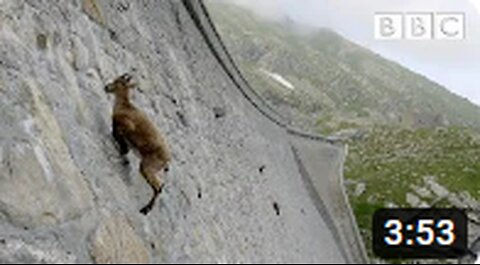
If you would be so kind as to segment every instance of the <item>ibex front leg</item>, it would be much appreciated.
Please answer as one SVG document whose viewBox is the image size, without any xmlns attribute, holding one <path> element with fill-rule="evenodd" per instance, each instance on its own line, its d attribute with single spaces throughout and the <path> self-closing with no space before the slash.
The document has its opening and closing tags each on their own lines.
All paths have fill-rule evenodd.
<svg viewBox="0 0 480 265">
<path fill-rule="evenodd" d="M 112 126 L 113 129 L 112 134 L 117 145 L 119 151 L 121 155 L 126 155 L 129 151 L 129 147 L 124 137 L 119 129 L 119 126 L 114 120 Z"/>
</svg>

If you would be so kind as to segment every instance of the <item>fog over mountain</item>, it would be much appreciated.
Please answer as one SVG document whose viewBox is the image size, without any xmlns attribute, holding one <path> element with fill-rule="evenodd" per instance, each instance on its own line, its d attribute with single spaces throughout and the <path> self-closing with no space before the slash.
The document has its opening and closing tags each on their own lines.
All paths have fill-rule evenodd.
<svg viewBox="0 0 480 265">
<path fill-rule="evenodd" d="M 248 8 L 265 17 L 279 20 L 287 17 L 299 23 L 317 27 L 328 27 L 350 40 L 399 63 L 412 70 L 426 76 L 480 106 L 480 90 L 477 85 L 476 77 L 480 71 L 480 0 L 451 0 L 445 1 L 437 0 L 417 1 L 409 0 L 405 1 L 397 0 L 390 1 L 380 0 L 361 0 L 357 1 L 339 0 L 307 0 L 303 1 L 287 0 L 266 0 L 262 1 L 244 0 L 234 0 L 238 4 Z M 373 38 L 373 15 L 377 12 L 461 12 L 466 14 L 466 39 L 459 41 L 441 41 L 437 40 L 417 41 L 408 40 L 396 41 L 378 41 Z"/>
</svg>

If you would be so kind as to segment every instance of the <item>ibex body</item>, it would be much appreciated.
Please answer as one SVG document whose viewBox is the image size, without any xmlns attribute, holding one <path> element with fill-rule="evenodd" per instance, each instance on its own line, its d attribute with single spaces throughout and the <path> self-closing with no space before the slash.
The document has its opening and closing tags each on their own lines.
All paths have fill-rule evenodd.
<svg viewBox="0 0 480 265">
<path fill-rule="evenodd" d="M 132 104 L 129 98 L 130 90 L 137 85 L 131 82 L 132 77 L 128 74 L 124 74 L 105 86 L 105 92 L 115 94 L 115 101 L 113 111 L 113 120 L 112 124 L 113 130 L 113 136 L 119 147 L 120 154 L 125 155 L 129 152 L 130 148 L 134 149 L 141 159 L 140 166 L 140 172 L 150 186 L 153 190 L 153 196 L 147 205 L 139 211 L 143 214 L 148 214 L 154 205 L 157 197 L 161 192 L 164 184 L 158 174 L 168 171 L 168 164 L 171 158 L 166 142 L 154 125 L 145 114 Z"/>
</svg>

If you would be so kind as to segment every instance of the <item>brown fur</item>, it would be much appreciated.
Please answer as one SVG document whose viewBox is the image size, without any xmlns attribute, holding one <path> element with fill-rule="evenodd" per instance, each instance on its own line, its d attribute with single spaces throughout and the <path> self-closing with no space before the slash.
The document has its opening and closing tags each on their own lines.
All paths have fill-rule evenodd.
<svg viewBox="0 0 480 265">
<path fill-rule="evenodd" d="M 136 84 L 130 82 L 132 77 L 128 74 L 124 74 L 105 86 L 105 92 L 115 94 L 115 102 L 113 110 L 113 136 L 118 145 L 120 153 L 123 155 L 127 154 L 130 148 L 132 148 L 137 151 L 141 158 L 140 167 L 140 172 L 147 182 L 153 188 L 153 196 L 147 205 L 140 210 L 141 213 L 146 215 L 153 207 L 157 196 L 161 193 L 163 185 L 162 181 L 158 178 L 157 173 L 163 170 L 168 172 L 168 164 L 171 159 L 167 145 L 164 139 L 157 130 L 153 123 L 149 121 L 146 115 L 132 104 L 129 99 L 130 88 L 135 88 Z"/>
</svg>

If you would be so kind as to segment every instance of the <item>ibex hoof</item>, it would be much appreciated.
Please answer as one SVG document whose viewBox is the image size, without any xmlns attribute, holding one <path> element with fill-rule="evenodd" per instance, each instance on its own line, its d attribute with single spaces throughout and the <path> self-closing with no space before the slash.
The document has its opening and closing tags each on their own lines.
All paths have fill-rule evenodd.
<svg viewBox="0 0 480 265">
<path fill-rule="evenodd" d="M 141 214 L 146 215 L 152 210 L 152 206 L 150 205 L 146 205 L 148 206 L 143 207 L 140 211 Z"/>
</svg>

